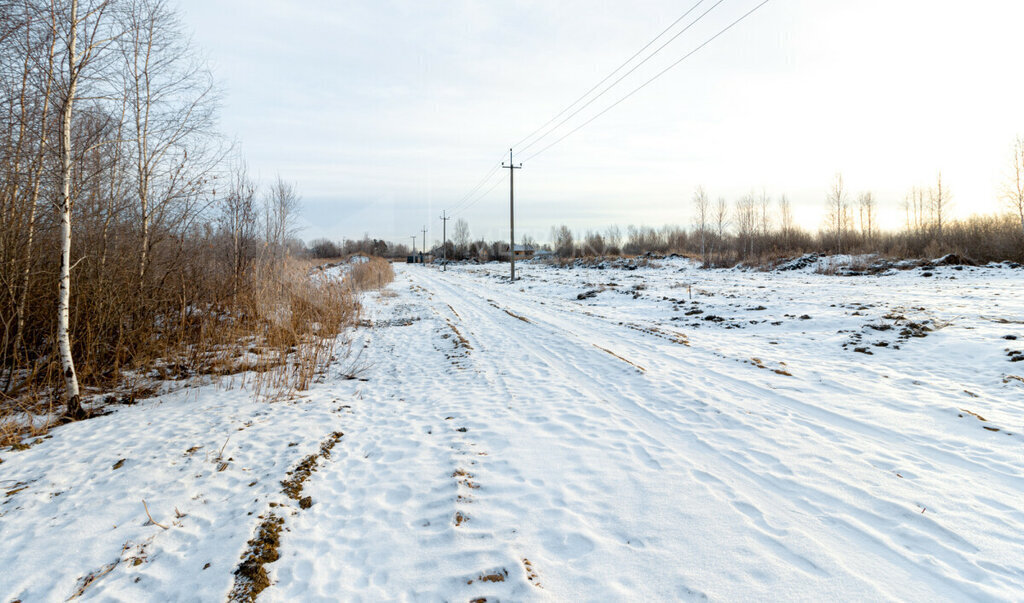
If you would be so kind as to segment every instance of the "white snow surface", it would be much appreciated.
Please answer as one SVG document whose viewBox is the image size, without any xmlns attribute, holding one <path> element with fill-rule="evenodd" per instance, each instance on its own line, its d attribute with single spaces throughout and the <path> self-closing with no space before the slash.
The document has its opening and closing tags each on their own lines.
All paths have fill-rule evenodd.
<svg viewBox="0 0 1024 603">
<path fill-rule="evenodd" d="M 367 325 L 351 332 L 363 371 L 350 380 L 352 366 L 336 366 L 298 399 L 278 403 L 256 402 L 248 391 L 223 384 L 173 393 L 93 419 L 60 427 L 25 451 L 0 450 L 0 601 L 64 601 L 94 575 L 82 600 L 224 600 L 260 516 L 272 512 L 285 518 L 278 561 L 266 567 L 273 583 L 259 598 L 266 601 L 495 600 L 1024 600 L 1024 363 L 1011 361 L 1024 345 L 1024 270 L 952 267 L 855 277 L 697 269 L 681 258 L 634 270 L 563 269 L 520 263 L 521 281 L 509 284 L 506 265 L 436 267 L 398 264 L 389 293 L 365 295 Z M 306 510 L 281 494 L 280 479 L 335 430 L 345 433 L 303 487 L 314 503 Z M 141 500 L 166 528 L 148 523 Z"/>
</svg>

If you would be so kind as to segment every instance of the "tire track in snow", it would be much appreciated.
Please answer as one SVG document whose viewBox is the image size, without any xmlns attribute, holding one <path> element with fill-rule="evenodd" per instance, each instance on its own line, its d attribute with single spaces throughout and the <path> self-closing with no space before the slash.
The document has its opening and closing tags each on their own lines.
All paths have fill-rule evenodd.
<svg viewBox="0 0 1024 603">
<path fill-rule="evenodd" d="M 704 451 L 705 460 L 719 475 L 728 475 L 729 480 L 749 483 L 753 488 L 768 492 L 793 493 L 794 498 L 775 497 L 768 503 L 761 501 L 760 506 L 774 509 L 788 507 L 798 514 L 811 512 L 822 516 L 829 511 L 828 503 L 842 503 L 827 493 L 838 485 L 859 493 L 859 498 L 879 507 L 877 512 L 866 505 L 858 508 L 855 524 L 863 537 L 870 541 L 886 541 L 885 530 L 899 530 L 908 510 L 878 492 L 867 493 L 846 477 L 828 470 L 832 460 L 822 456 L 817 464 L 822 468 L 812 475 L 797 475 L 779 461 L 787 451 L 776 444 L 778 431 L 802 427 L 806 435 L 821 440 L 824 449 L 835 448 L 834 441 L 849 442 L 868 437 L 881 449 L 891 448 L 894 442 L 920 447 L 920 442 L 898 430 L 875 424 L 869 424 L 798 400 L 733 375 L 736 371 L 725 372 L 707 367 L 714 362 L 697 350 L 702 365 L 683 361 L 677 353 L 666 355 L 676 366 L 665 371 L 701 373 L 705 382 L 720 388 L 724 381 L 751 398 L 771 401 L 765 410 L 771 413 L 785 413 L 786 423 L 776 422 L 769 438 L 761 439 L 758 448 L 776 449 L 777 455 L 748 454 L 741 451 L 750 444 L 735 437 L 718 438 L 724 445 L 715 444 L 706 435 L 692 430 L 687 433 Z M 529 319 L 529 324 L 553 333 L 562 332 L 565 339 L 579 338 L 580 332 L 598 333 L 608 330 L 622 330 L 622 324 L 597 324 L 575 311 L 571 317 L 553 310 L 556 304 L 526 299 L 528 296 L 509 290 L 505 303 L 515 298 L 514 313 Z M 926 529 L 914 537 L 920 542 L 932 542 L 926 546 L 961 559 L 959 565 L 963 578 L 958 585 L 965 596 L 979 596 L 972 581 L 969 557 L 974 547 L 951 532 L 947 533 L 948 545 L 928 534 Z M 456 284 L 454 275 L 436 277 L 435 281 L 446 281 L 449 289 L 445 296 L 464 298 L 468 292 L 484 300 L 494 296 L 493 287 L 484 287 L 465 275 Z M 535 351 L 543 363 L 553 357 L 578 358 L 585 355 L 547 349 L 537 338 L 521 332 L 522 345 Z M 740 406 L 729 413 L 731 422 L 740 424 L 720 431 L 741 433 L 748 439 L 764 429 L 742 419 L 745 412 Z M 766 525 L 763 514 L 748 502 L 738 501 L 734 489 L 724 497 L 735 501 L 734 508 L 753 518 L 753 524 Z M 931 451 L 945 462 L 966 464 L 986 473 L 993 469 L 936 448 Z M 782 556 L 805 561 L 792 564 L 815 573 L 821 572 L 812 562 L 781 547 Z M 643 351 L 622 337 L 614 340 L 631 349 L 628 354 L 635 356 Z M 1006 471 L 1007 487 L 1012 487 L 1019 478 Z M 586 376 L 592 383 L 601 383 L 603 375 L 591 373 Z M 615 384 L 603 384 L 603 392 L 616 392 Z M 870 583 L 875 577 L 866 571 L 861 577 Z M 845 537 L 832 534 L 840 548 Z M 941 578 L 940 573 L 932 573 L 924 563 L 925 573 Z M 819 501 L 814 504 L 804 504 L 808 497 Z M 861 452 L 849 447 L 848 454 L 856 455 Z M 601 395 L 591 391 L 592 399 L 601 399 Z M 515 330 L 516 324 L 506 324 L 505 328 Z M 620 390 L 621 399 L 632 398 Z M 693 358 L 692 350 L 685 350 L 689 358 Z M 766 537 L 770 537 L 772 529 L 765 529 Z M 583 337 L 593 345 L 593 337 Z M 941 535 L 942 529 L 930 526 Z M 906 453 L 912 461 L 914 453 Z"/>
<path fill-rule="evenodd" d="M 385 325 L 373 331 L 367 353 L 372 364 L 346 424 L 346 436 L 332 464 L 311 478 L 308 487 L 317 503 L 292 524 L 283 539 L 282 558 L 273 572 L 280 582 L 266 591 L 268 600 L 309 599 L 341 593 L 373 599 L 408 597 L 523 598 L 536 591 L 537 574 L 521 560 L 529 557 L 516 543 L 515 527 L 523 520 L 489 504 L 496 497 L 507 497 L 521 478 L 501 457 L 503 447 L 501 434 L 488 434 L 488 423 L 502 420 L 507 403 L 480 405 L 481 392 L 502 393 L 503 376 L 492 374 L 481 361 L 478 341 L 457 312 L 416 281 L 402 278 L 394 286 L 408 289 L 396 299 L 374 309 L 382 315 L 373 324 Z M 463 351 L 456 364 L 462 369 L 451 370 L 453 351 Z M 326 528 L 333 532 L 328 545 L 320 533 Z M 417 320 L 398 320 L 404 314 L 416 315 Z M 408 387 L 410 381 L 427 387 Z M 410 357 L 400 350 L 414 350 Z"/>
<path fill-rule="evenodd" d="M 551 328 L 545 320 L 534 319 L 529 322 L 508 319 L 497 312 L 509 313 L 489 300 L 493 292 L 468 290 L 476 295 L 471 304 L 465 291 L 439 279 L 422 279 L 420 286 L 437 291 L 440 298 L 459 299 L 459 314 L 477 319 L 476 327 L 490 334 L 492 340 L 513 339 L 514 343 L 501 343 L 495 349 L 506 350 L 515 347 L 525 350 L 533 365 L 542 364 L 563 377 L 558 382 L 570 385 L 567 398 L 575 402 L 604 402 L 600 411 L 611 417 L 614 428 L 591 433 L 586 430 L 572 429 L 566 432 L 577 445 L 582 441 L 589 441 L 591 446 L 605 448 L 610 446 L 622 456 L 616 459 L 626 473 L 641 465 L 655 472 L 665 468 L 655 457 L 670 451 L 663 442 L 650 435 L 649 424 L 641 428 L 627 415 L 646 414 L 653 424 L 663 419 L 658 413 L 639 405 L 628 407 L 629 413 L 611 412 L 605 410 L 637 396 L 627 388 L 620 387 L 620 382 L 612 377 L 631 370 L 605 354 L 594 351 L 592 344 L 574 341 L 573 334 Z M 563 408 L 550 405 L 550 397 L 546 397 L 544 412 L 569 419 L 568 424 L 586 422 L 586 412 L 573 407 Z M 594 373 L 580 368 L 578 360 L 586 355 L 607 368 Z M 530 331 L 537 328 L 551 331 L 560 345 L 552 347 L 550 338 L 542 338 Z M 520 375 L 520 381 L 552 381 L 538 378 L 542 375 Z M 543 416 L 535 415 L 533 419 L 548 422 Z M 502 366 L 516 366 L 515 362 L 502 362 Z M 633 444 L 621 444 L 621 439 Z M 680 467 L 677 471 L 685 473 Z"/>
<path fill-rule="evenodd" d="M 797 409 L 803 415 L 799 419 L 811 435 L 816 431 L 821 432 L 823 443 L 848 438 L 849 434 L 871 438 L 879 448 L 891 448 L 895 442 L 916 448 L 926 447 L 930 458 L 938 457 L 945 462 L 963 465 L 973 472 L 989 472 L 997 468 L 996 478 L 1004 482 L 1006 489 L 1024 490 L 1024 479 L 1015 471 L 1016 467 L 987 459 L 982 463 L 959 455 L 958 451 L 922 442 L 913 434 L 908 434 L 902 426 L 889 426 L 864 421 L 808 403 L 759 384 L 777 379 L 769 375 L 769 380 L 748 377 L 749 372 L 741 378 L 714 366 L 716 358 L 729 358 L 715 351 L 707 352 L 698 347 L 691 347 L 680 352 L 666 346 L 657 347 L 652 351 L 629 341 L 625 330 L 630 324 L 595 314 L 577 312 L 570 306 L 532 300 L 529 296 L 510 291 L 518 304 L 518 311 L 531 318 L 535 324 L 546 325 L 553 331 L 562 331 L 569 337 L 578 336 L 579 332 L 608 333 L 604 340 L 611 339 L 630 349 L 626 354 L 643 359 L 646 367 L 663 365 L 663 372 L 679 375 L 698 374 L 718 388 L 724 381 L 732 389 L 742 391 L 746 400 L 764 400 L 770 404 L 773 412 L 793 413 Z M 476 282 L 459 283 L 478 296 L 485 293 Z M 560 306 L 564 311 L 561 315 L 551 310 Z M 599 347 L 592 338 L 580 338 Z M 599 320 L 588 320 L 588 316 Z"/>
</svg>

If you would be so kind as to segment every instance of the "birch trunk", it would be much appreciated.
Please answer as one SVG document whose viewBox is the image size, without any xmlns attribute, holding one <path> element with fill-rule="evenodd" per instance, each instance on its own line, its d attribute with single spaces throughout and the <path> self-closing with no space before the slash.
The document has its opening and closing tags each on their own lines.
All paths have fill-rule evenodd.
<svg viewBox="0 0 1024 603">
<path fill-rule="evenodd" d="M 76 63 L 77 12 L 78 6 L 77 0 L 71 0 L 71 14 L 68 43 L 68 87 L 61 113 L 61 161 L 62 191 L 59 210 L 60 216 L 61 254 L 57 311 L 57 341 L 62 374 L 65 383 L 66 413 L 69 417 L 80 418 L 84 413 L 81 405 L 80 390 L 71 349 L 69 317 L 70 311 L 70 275 L 71 243 L 72 239 L 71 222 L 71 192 L 72 170 L 71 133 L 73 103 L 76 92 L 78 71 Z"/>
</svg>

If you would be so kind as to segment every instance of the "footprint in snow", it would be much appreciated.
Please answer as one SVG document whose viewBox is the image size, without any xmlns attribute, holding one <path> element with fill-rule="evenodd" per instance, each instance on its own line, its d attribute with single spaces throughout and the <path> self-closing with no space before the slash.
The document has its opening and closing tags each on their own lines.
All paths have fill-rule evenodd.
<svg viewBox="0 0 1024 603">
<path fill-rule="evenodd" d="M 591 552 L 595 549 L 595 545 L 593 541 L 584 535 L 577 533 L 569 533 L 565 534 L 555 533 L 551 533 L 545 539 L 543 543 L 546 549 L 552 553 L 563 559 L 574 559 L 585 555 Z"/>
<path fill-rule="evenodd" d="M 394 505 L 402 504 L 411 498 L 412 492 L 410 488 L 406 486 L 402 486 L 389 490 L 385 496 L 385 499 L 387 503 Z"/>
</svg>

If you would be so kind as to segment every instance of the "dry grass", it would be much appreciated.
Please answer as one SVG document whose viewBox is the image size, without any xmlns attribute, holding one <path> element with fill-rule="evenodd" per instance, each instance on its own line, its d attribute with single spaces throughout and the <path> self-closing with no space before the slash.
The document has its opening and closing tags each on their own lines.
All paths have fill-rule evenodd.
<svg viewBox="0 0 1024 603">
<path fill-rule="evenodd" d="M 372 258 L 368 262 L 353 264 L 346 281 L 350 289 L 357 292 L 378 289 L 382 288 L 394 280 L 394 272 L 391 263 L 380 258 Z"/>
<path fill-rule="evenodd" d="M 86 356 L 80 372 L 84 392 L 92 408 L 115 403 L 129 404 L 158 393 L 161 385 L 174 380 L 188 383 L 231 376 L 236 385 L 250 388 L 256 397 L 266 400 L 279 399 L 309 388 L 331 361 L 350 356 L 342 332 L 359 321 L 359 293 L 380 288 L 393 280 L 394 274 L 390 264 L 378 257 L 353 266 L 343 278 L 309 278 L 310 262 L 293 260 L 254 267 L 244 287 L 218 303 L 180 303 L 173 313 L 165 311 L 146 329 L 137 329 L 132 335 L 130 358 L 117 354 L 101 356 L 108 365 L 99 364 L 100 355 Z M 51 363 L 38 362 L 32 374 L 26 373 L 9 395 L 0 399 L 0 446 L 15 446 L 27 437 L 40 436 L 61 419 L 59 377 Z M 103 331 L 102 319 L 98 318 L 94 331 Z M 99 336 L 93 346 L 106 345 Z"/>
<path fill-rule="evenodd" d="M 41 397 L 37 395 L 31 395 L 13 399 L 8 399 L 0 402 L 0 447 L 10 446 L 18 449 L 27 446 L 22 442 L 27 439 L 32 439 L 42 436 L 55 424 L 59 421 L 59 415 L 56 411 L 61 407 L 52 397 Z"/>
</svg>

